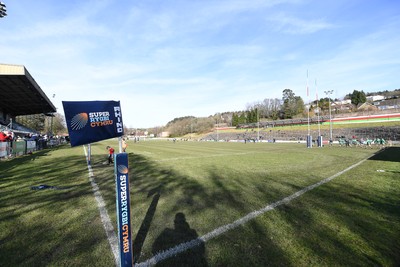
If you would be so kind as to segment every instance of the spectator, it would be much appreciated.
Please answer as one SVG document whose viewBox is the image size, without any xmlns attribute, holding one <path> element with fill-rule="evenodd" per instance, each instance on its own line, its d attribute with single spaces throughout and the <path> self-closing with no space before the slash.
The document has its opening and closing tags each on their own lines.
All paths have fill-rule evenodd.
<svg viewBox="0 0 400 267">
<path fill-rule="evenodd" d="M 113 159 L 114 155 L 114 151 L 115 151 L 112 147 L 108 146 L 105 148 L 107 149 L 109 153 L 108 158 L 108 165 L 109 165 L 115 161 Z"/>
<path fill-rule="evenodd" d="M 0 142 L 4 142 L 8 141 L 8 139 L 7 141 L 8 137 L 4 132 L 0 132 Z"/>
<path fill-rule="evenodd" d="M 14 138 L 13 132 L 9 131 L 7 135 L 6 141 L 12 142 Z"/>
<path fill-rule="evenodd" d="M 126 147 L 127 149 L 128 145 L 125 139 L 122 139 L 122 152 L 126 152 Z"/>
</svg>

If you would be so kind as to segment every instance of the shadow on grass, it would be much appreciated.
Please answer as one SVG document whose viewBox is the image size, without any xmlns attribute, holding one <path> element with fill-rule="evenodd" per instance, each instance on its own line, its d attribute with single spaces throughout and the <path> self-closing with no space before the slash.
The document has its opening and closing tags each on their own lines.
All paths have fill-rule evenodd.
<svg viewBox="0 0 400 267">
<path fill-rule="evenodd" d="M 400 147 L 388 147 L 386 148 L 380 152 L 375 154 L 374 156 L 370 158 L 370 160 L 387 161 L 396 162 L 400 162 Z"/>
<path fill-rule="evenodd" d="M 371 184 L 364 188 L 345 182 L 337 184 L 327 184 L 315 190 L 309 192 L 296 201 L 282 206 L 278 208 L 283 220 L 289 225 L 289 230 L 293 235 L 295 243 L 299 244 L 299 256 L 303 257 L 302 253 L 311 253 L 314 263 L 308 263 L 314 265 L 330 266 L 334 265 L 343 266 L 398 266 L 400 259 L 398 252 L 400 251 L 400 226 L 399 222 L 400 212 L 398 208 L 400 204 L 399 187 L 390 189 L 386 185 L 382 187 Z M 309 264 L 299 261 L 298 266 L 304 266 Z M 379 182 L 390 184 L 391 182 L 382 180 Z"/>
<path fill-rule="evenodd" d="M 101 249 L 107 242 L 98 214 L 98 210 L 93 205 L 93 192 L 87 177 L 87 169 L 84 157 L 68 151 L 63 157 L 52 157 L 51 153 L 64 147 L 60 147 L 41 151 L 1 163 L 0 190 L 0 262 L 9 266 L 43 266 L 48 265 L 57 266 L 66 265 L 85 266 L 91 263 L 98 262 L 113 264 L 111 251 Z M 43 184 L 54 186 L 53 189 L 39 190 L 31 190 L 32 186 L 37 186 Z M 99 259 L 99 251 L 103 252 L 103 257 Z"/>
<path fill-rule="evenodd" d="M 142 249 L 144 243 L 153 219 L 156 209 L 160 196 L 161 195 L 157 192 L 153 197 L 153 199 L 150 205 L 143 221 L 138 231 L 135 240 L 133 241 L 134 255 L 134 259 L 136 263 L 140 257 Z M 150 197 L 152 194 L 150 191 L 149 193 Z"/>
<path fill-rule="evenodd" d="M 159 234 L 157 239 L 153 241 L 152 250 L 153 255 L 182 243 L 197 238 L 197 232 L 189 227 L 186 221 L 186 215 L 179 213 L 182 209 L 188 211 L 189 216 L 200 216 L 196 214 L 207 209 L 211 210 L 225 206 L 225 214 L 221 214 L 225 221 L 216 219 L 220 223 L 232 223 L 231 219 L 227 222 L 225 218 L 239 219 L 229 215 L 230 211 L 244 215 L 253 210 L 248 204 L 241 193 L 243 185 L 238 181 L 232 186 L 227 178 L 219 174 L 213 169 L 205 171 L 204 175 L 207 179 L 207 185 L 202 184 L 198 181 L 180 174 L 170 169 L 163 168 L 155 161 L 150 160 L 143 156 L 130 153 L 129 158 L 129 165 L 131 176 L 131 187 L 132 203 L 137 206 L 137 203 L 148 203 L 147 199 L 153 195 L 152 201 L 148 205 L 146 214 L 136 214 L 133 219 L 138 221 L 140 225 L 134 241 L 135 262 L 146 260 L 150 255 L 142 255 L 142 250 L 150 229 Z M 158 266 L 208 266 L 205 256 L 205 245 L 201 244 L 185 253 L 177 255 L 170 259 L 160 262 Z M 265 239 L 258 250 L 258 266 L 264 266 L 268 263 L 263 255 L 268 251 L 278 259 L 280 263 L 285 265 L 289 263 L 285 258 L 284 252 L 279 249 L 271 239 Z M 159 202 L 163 198 L 171 203 L 170 208 L 159 211 L 162 217 L 171 218 L 176 217 L 174 229 L 168 228 L 162 229 L 160 225 L 151 227 Z M 249 248 L 227 246 L 222 250 L 229 249 L 235 252 L 233 256 L 242 258 L 241 263 L 254 261 L 253 252 L 246 255 L 240 252 Z M 251 224 L 257 238 L 268 235 L 258 224 Z M 102 192 L 110 192 L 114 186 L 112 181 L 108 180 L 107 185 L 103 184 Z M 235 263 L 236 262 L 222 259 L 218 266 Z M 210 231 L 222 224 L 220 224 L 206 226 Z M 177 224 L 181 217 L 182 225 Z M 269 192 L 273 196 L 280 194 Z M 103 177 L 98 184 L 103 183 Z M 166 220 L 163 224 L 169 224 Z M 254 247 L 250 246 L 250 251 Z"/>
<path fill-rule="evenodd" d="M 141 206 L 141 210 L 146 210 L 146 212 L 132 212 L 135 214 L 132 218 L 132 224 L 135 232 L 136 225 L 140 225 L 133 240 L 134 260 L 136 263 L 151 255 L 148 253 L 156 253 L 169 248 L 198 237 L 196 231 L 190 228 L 183 214 L 176 214 L 175 229 L 162 229 L 165 224 L 152 227 L 153 220 L 156 213 L 159 200 L 164 197 L 170 201 L 175 192 L 183 191 L 185 193 L 178 199 L 173 198 L 176 204 L 172 205 L 171 209 L 159 211 L 163 216 L 169 217 L 183 207 L 193 207 L 196 203 L 193 198 L 199 195 L 203 198 L 207 200 L 207 194 L 204 189 L 199 183 L 177 173 L 172 170 L 161 168 L 157 162 L 148 159 L 141 155 L 129 153 L 129 160 L 131 197 L 132 209 L 137 211 Z M 96 180 L 101 190 L 103 196 L 108 206 L 115 207 L 115 189 L 114 180 L 109 178 L 113 172 L 113 168 L 103 164 L 104 156 L 94 156 L 92 159 Z M 168 260 L 159 263 L 163 266 L 185 266 L 187 255 L 191 256 L 193 261 L 201 263 L 199 266 L 207 266 L 205 258 L 199 256 L 199 249 L 203 250 L 202 256 L 205 252 L 205 244 L 199 248 L 194 248 L 189 251 L 174 257 L 173 265 L 167 265 L 172 262 Z M 151 228 L 155 231 L 161 233 L 159 237 L 152 247 L 152 251 L 141 252 Z M 186 255 L 182 257 L 180 255 Z"/>
<path fill-rule="evenodd" d="M 178 245 L 198 238 L 198 234 L 195 230 L 190 228 L 189 224 L 187 223 L 186 218 L 184 213 L 178 212 L 175 216 L 173 229 L 169 228 L 165 228 L 162 232 L 156 239 L 152 247 L 153 256 L 162 251 L 165 251 Z M 167 259 L 158 263 L 156 266 L 200 266 L 204 267 L 208 266 L 207 262 L 205 258 L 205 246 L 203 242 L 202 243 L 179 254 L 173 257 Z"/>
<path fill-rule="evenodd" d="M 21 214 L 44 208 L 50 204 L 59 203 L 60 209 L 63 205 L 68 206 L 68 200 L 92 194 L 87 180 L 83 181 L 75 179 L 83 174 L 81 169 L 75 167 L 80 164 L 85 167 L 83 158 L 79 156 L 69 157 L 62 161 L 44 161 L 28 164 L 31 160 L 31 156 L 28 155 L 21 158 L 16 158 L 10 161 L 4 163 L 4 171 L 2 170 L 0 178 L 0 187 L 2 191 L 0 198 L 1 203 L 5 206 L 15 204 L 22 205 L 23 209 L 10 210 L 6 212 L 0 212 L 0 218 L 5 219 L 18 218 Z M 47 185 L 54 188 L 45 190 L 31 190 L 41 185 Z M 36 158 L 40 158 L 47 155 L 49 151 L 41 151 L 37 152 Z M 62 190 L 53 190 L 55 189 L 64 189 Z"/>
<path fill-rule="evenodd" d="M 174 192 L 179 191 L 184 191 L 185 193 L 180 199 L 176 199 L 176 205 L 173 205 L 172 209 L 161 211 L 167 216 L 183 206 L 193 206 L 195 202 L 193 198 L 199 194 L 206 198 L 206 193 L 200 184 L 181 175 L 174 172 L 174 171 L 161 168 L 157 162 L 152 161 L 140 155 L 130 153 L 129 156 L 129 167 L 132 174 L 131 179 L 131 193 L 134 197 L 141 196 L 148 198 L 152 196 L 152 200 L 147 209 L 146 213 L 141 221 L 140 227 L 133 242 L 135 263 L 141 260 L 142 249 L 152 223 L 157 207 L 159 201 L 163 196 L 167 197 L 171 197 Z M 194 236 L 189 233 L 182 233 L 174 239 L 164 237 L 172 231 L 167 230 L 163 230 L 163 237 L 158 239 L 157 244 L 153 245 L 153 253 L 161 251 L 154 251 L 157 248 L 167 249 L 179 244 L 182 241 L 189 241 L 186 239 Z M 183 258 L 179 257 L 175 259 L 174 263 L 179 263 Z M 193 252 L 199 250 L 195 248 L 190 252 L 192 256 L 198 254 Z M 165 263 L 159 263 L 163 266 L 168 266 L 168 259 Z M 178 225 L 177 231 L 182 230 Z M 187 222 L 182 220 L 182 225 Z M 147 200 L 142 199 L 142 203 Z M 178 264 L 173 266 L 183 266 Z M 158 225 L 156 228 L 161 229 Z M 186 262 L 183 260 L 182 264 Z M 203 264 L 202 266 L 207 266 Z"/>
<path fill-rule="evenodd" d="M 33 161 L 37 159 L 40 159 L 41 157 L 48 156 L 48 153 L 52 151 L 50 149 L 47 149 L 43 150 L 37 151 L 31 154 L 13 158 L 5 161 L 0 161 L 0 165 L 2 170 L 2 173 L 6 171 L 8 171 L 23 164 L 27 162 Z"/>
</svg>

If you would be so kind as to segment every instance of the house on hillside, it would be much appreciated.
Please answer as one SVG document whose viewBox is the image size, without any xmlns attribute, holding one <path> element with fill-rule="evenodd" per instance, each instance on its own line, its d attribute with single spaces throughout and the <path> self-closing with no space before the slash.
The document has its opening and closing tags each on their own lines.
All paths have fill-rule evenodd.
<svg viewBox="0 0 400 267">
<path fill-rule="evenodd" d="M 371 96 L 367 96 L 366 98 L 367 102 L 371 102 L 372 104 L 372 102 L 381 101 L 385 99 L 385 96 L 379 95 L 373 95 Z"/>
<path fill-rule="evenodd" d="M 396 109 L 400 109 L 400 99 L 387 99 L 389 100 L 377 101 L 373 103 L 373 105 L 378 108 L 377 109 L 381 110 Z"/>
<path fill-rule="evenodd" d="M 166 138 L 170 136 L 170 132 L 166 131 L 163 131 L 163 133 L 162 131 L 160 135 L 159 133 L 159 137 Z"/>
<path fill-rule="evenodd" d="M 344 105 L 351 104 L 351 99 L 344 99 L 346 100 L 336 101 L 331 105 Z"/>
<path fill-rule="evenodd" d="M 359 104 L 357 107 L 357 110 L 360 111 L 374 111 L 378 110 L 378 108 L 372 104 L 368 102 L 364 102 L 366 103 Z"/>
<path fill-rule="evenodd" d="M 334 111 L 334 113 L 342 113 L 351 112 L 353 108 L 353 104 L 351 104 L 351 100 L 350 99 L 346 99 L 348 100 L 336 101 L 331 104 L 331 106 Z"/>
</svg>

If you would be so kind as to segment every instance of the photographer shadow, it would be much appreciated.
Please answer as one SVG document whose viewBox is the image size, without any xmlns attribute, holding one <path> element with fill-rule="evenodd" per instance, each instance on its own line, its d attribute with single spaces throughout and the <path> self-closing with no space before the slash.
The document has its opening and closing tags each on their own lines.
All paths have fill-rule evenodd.
<svg viewBox="0 0 400 267">
<path fill-rule="evenodd" d="M 152 250 L 153 255 L 165 251 L 183 243 L 191 241 L 197 239 L 198 235 L 196 231 L 190 227 L 186 220 L 184 213 L 179 212 L 175 215 L 174 224 L 174 229 L 168 228 L 164 229 L 162 233 L 158 236 L 153 245 Z M 193 247 L 183 252 L 159 262 L 156 266 L 208 266 L 207 262 L 205 258 L 205 246 L 204 242 L 200 242 L 199 245 Z"/>
</svg>

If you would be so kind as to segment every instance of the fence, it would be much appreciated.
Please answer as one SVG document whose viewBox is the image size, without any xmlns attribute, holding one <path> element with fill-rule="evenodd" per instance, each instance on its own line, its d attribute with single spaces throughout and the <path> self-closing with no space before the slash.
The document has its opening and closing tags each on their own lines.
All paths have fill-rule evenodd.
<svg viewBox="0 0 400 267">
<path fill-rule="evenodd" d="M 20 156 L 33 153 L 35 151 L 41 150 L 50 147 L 56 146 L 66 142 L 61 139 L 52 139 L 50 140 L 17 140 L 10 142 L 0 142 L 0 158 L 2 159 L 4 158 Z"/>
</svg>

